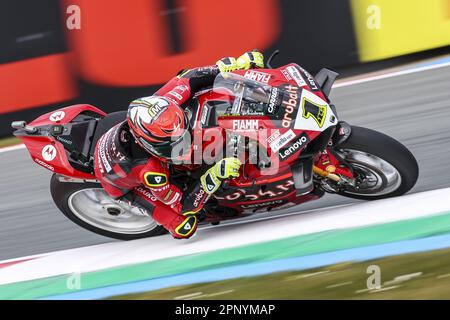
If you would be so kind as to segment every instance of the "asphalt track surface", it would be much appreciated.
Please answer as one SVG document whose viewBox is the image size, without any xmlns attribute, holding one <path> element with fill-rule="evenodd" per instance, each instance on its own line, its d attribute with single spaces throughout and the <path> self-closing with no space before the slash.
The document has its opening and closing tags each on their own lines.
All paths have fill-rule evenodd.
<svg viewBox="0 0 450 320">
<path fill-rule="evenodd" d="M 337 107 L 340 119 L 355 125 L 371 128 L 385 133 L 400 141 L 408 147 L 419 161 L 420 175 L 417 185 L 413 188 L 412 193 L 442 188 L 450 186 L 450 66 L 415 73 L 333 89 L 331 99 Z M 25 149 L 0 153 L 0 260 L 60 250 L 117 241 L 112 239 L 96 235 L 77 226 L 62 215 L 53 203 L 49 191 L 50 172 L 42 168 L 33 162 Z M 357 201 L 339 196 L 327 195 L 324 198 L 283 212 L 297 212 L 326 207 L 355 203 Z M 243 232 L 246 228 L 236 228 L 236 232 Z"/>
</svg>

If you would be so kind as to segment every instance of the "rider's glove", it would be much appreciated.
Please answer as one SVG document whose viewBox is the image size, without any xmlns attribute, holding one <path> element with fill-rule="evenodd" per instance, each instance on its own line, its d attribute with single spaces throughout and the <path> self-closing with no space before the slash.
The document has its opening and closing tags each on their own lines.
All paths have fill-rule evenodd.
<svg viewBox="0 0 450 320">
<path fill-rule="evenodd" d="M 234 178 L 239 177 L 239 171 L 241 164 L 240 160 L 233 157 L 223 159 L 210 168 L 205 173 L 201 178 L 201 183 L 205 192 L 209 194 L 213 194 L 220 186 L 222 181 L 229 178 Z"/>
<path fill-rule="evenodd" d="M 221 73 L 226 72 L 231 72 L 239 69 L 237 63 L 236 59 L 232 57 L 227 57 L 219 60 L 216 63 Z"/>
<path fill-rule="evenodd" d="M 241 69 L 247 70 L 253 68 L 264 68 L 264 57 L 262 53 L 256 50 L 253 50 L 255 51 L 245 53 L 238 58 L 237 61 L 238 68 Z"/>
</svg>

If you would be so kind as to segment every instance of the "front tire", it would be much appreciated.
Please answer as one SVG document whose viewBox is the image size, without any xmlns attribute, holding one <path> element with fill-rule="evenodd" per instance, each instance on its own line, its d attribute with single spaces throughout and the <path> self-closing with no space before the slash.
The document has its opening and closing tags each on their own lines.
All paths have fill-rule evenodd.
<svg viewBox="0 0 450 320">
<path fill-rule="evenodd" d="M 63 214 L 72 221 L 83 228 L 100 235 L 121 240 L 131 240 L 156 236 L 166 233 L 166 231 L 163 227 L 156 224 L 151 217 L 139 214 L 138 210 L 123 204 L 119 204 L 109 197 L 99 183 L 61 181 L 55 173 L 51 179 L 50 186 L 52 197 L 56 205 Z"/>
<path fill-rule="evenodd" d="M 358 188 L 346 187 L 337 192 L 341 195 L 352 198 L 366 200 L 373 200 L 399 196 L 404 194 L 411 190 L 418 180 L 419 172 L 417 161 L 411 152 L 402 144 L 389 136 L 373 130 L 356 126 L 352 126 L 352 132 L 348 139 L 339 145 L 335 147 L 334 151 L 352 166 L 355 175 L 360 179 L 366 178 L 367 181 L 360 184 Z"/>
</svg>

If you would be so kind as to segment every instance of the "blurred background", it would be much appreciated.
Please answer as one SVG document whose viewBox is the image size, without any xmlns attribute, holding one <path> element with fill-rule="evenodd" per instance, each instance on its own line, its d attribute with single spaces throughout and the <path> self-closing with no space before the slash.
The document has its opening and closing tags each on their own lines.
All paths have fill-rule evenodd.
<svg viewBox="0 0 450 320">
<path fill-rule="evenodd" d="M 373 62 L 443 47 L 450 45 L 450 0 L 341 0 L 337 1 L 317 0 L 313 1 L 275 0 L 134 0 L 130 1 L 86 0 L 2 0 L 0 6 L 0 111 L 1 115 L 0 136 L 10 135 L 9 122 L 19 119 L 31 120 L 38 115 L 64 105 L 80 102 L 93 104 L 108 112 L 124 109 L 136 97 L 148 95 L 183 68 L 211 64 L 223 56 L 237 56 L 245 51 L 257 48 L 265 52 L 267 57 L 274 49 L 281 49 L 281 54 L 274 64 L 280 65 L 294 61 L 313 72 L 323 67 L 351 73 L 359 66 L 369 65 Z"/>
<path fill-rule="evenodd" d="M 92 233 L 77 226 L 62 215 L 53 203 L 49 190 L 51 172 L 33 163 L 23 146 L 0 149 L 0 260 L 0 299 L 65 298 L 88 299 L 110 297 L 112 287 L 116 295 L 145 291 L 142 287 L 131 289 L 128 284 L 153 286 L 144 295 L 119 297 L 144 299 L 327 298 L 450 299 L 450 205 L 447 200 L 450 192 L 450 0 L 90 0 L 0 0 L 0 147 L 19 142 L 11 137 L 10 123 L 15 120 L 30 121 L 42 114 L 75 103 L 89 103 L 107 112 L 126 109 L 131 100 L 151 94 L 181 69 L 215 63 L 222 56 L 237 56 L 256 47 L 268 57 L 276 48 L 282 52 L 274 61 L 274 67 L 295 61 L 313 74 L 323 67 L 338 71 L 345 80 L 335 84 L 330 97 L 343 121 L 384 132 L 406 145 L 419 162 L 420 178 L 408 196 L 365 203 L 329 193 L 319 200 L 286 211 L 265 213 L 234 222 L 202 227 L 197 238 L 182 245 L 164 236 L 129 242 L 121 242 Z M 383 288 L 370 291 L 366 284 L 368 267 L 374 264 L 382 269 Z M 67 287 L 67 274 L 86 272 L 80 293 Z M 283 230 L 299 226 L 298 237 L 284 238 Z"/>
</svg>

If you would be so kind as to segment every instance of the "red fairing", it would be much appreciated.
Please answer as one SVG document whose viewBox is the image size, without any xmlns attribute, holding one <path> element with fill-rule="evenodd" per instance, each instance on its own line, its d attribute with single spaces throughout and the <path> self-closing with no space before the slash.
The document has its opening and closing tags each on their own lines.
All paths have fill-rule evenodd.
<svg viewBox="0 0 450 320">
<path fill-rule="evenodd" d="M 277 173 L 263 172 L 253 164 L 247 162 L 242 166 L 246 174 L 241 174 L 239 178 L 233 179 L 229 183 L 230 191 L 220 196 L 216 196 L 221 206 L 233 208 L 242 213 L 266 210 L 269 206 L 275 208 L 288 207 L 321 197 L 313 193 L 297 196 L 295 191 L 291 169 L 292 164 L 305 148 L 301 148 L 284 158 L 278 151 L 274 151 L 269 147 L 266 152 L 272 163 L 277 164 Z M 212 130 L 222 130 L 222 137 L 226 131 L 233 132 L 238 130 L 240 135 L 246 136 L 252 140 L 265 141 L 269 142 L 279 136 L 290 132 L 297 137 L 305 136 L 308 142 L 312 141 L 321 135 L 321 131 L 298 129 L 294 129 L 290 122 L 285 126 L 274 123 L 268 115 L 249 115 L 244 118 L 237 116 L 226 116 L 218 117 L 218 127 L 212 128 L 201 128 L 201 118 L 202 112 L 198 112 L 194 128 L 202 134 Z M 290 64 L 274 69 L 261 69 L 241 70 L 233 72 L 248 79 L 275 87 L 288 85 L 298 90 L 307 90 L 327 102 L 327 99 L 313 78 L 306 70 L 295 64 Z M 199 101 L 201 106 L 211 100 L 230 101 L 226 92 L 210 92 L 200 96 Z M 202 138 L 203 150 L 212 143 Z"/>
<path fill-rule="evenodd" d="M 20 137 L 26 146 L 34 162 L 49 170 L 69 177 L 83 179 L 95 179 L 94 176 L 77 170 L 72 167 L 69 162 L 64 148 L 61 143 L 56 141 L 52 138 L 48 137 Z"/>
<path fill-rule="evenodd" d="M 304 69 L 300 66 L 294 63 L 291 63 L 275 69 L 261 69 L 239 70 L 233 72 L 246 78 L 273 86 L 279 86 L 288 83 L 294 86 L 311 91 L 322 99 L 326 101 L 326 97 L 320 89 L 315 83 L 311 75 Z M 302 74 L 299 73 L 298 69 L 302 70 Z M 311 82 L 307 81 L 311 78 Z"/>
<path fill-rule="evenodd" d="M 62 144 L 51 136 L 29 136 L 18 136 L 26 146 L 34 162 L 49 170 L 59 174 L 74 178 L 87 179 L 96 179 L 93 175 L 74 169 L 70 164 L 68 160 L 67 153 Z M 41 116 L 30 123 L 31 126 L 36 127 L 46 126 L 58 124 L 66 124 L 70 122 L 83 111 L 90 111 L 96 113 L 100 116 L 106 115 L 103 111 L 91 105 L 85 104 L 78 104 L 47 113 Z"/>
<path fill-rule="evenodd" d="M 59 124 L 65 124 L 69 123 L 77 116 L 82 112 L 86 111 L 90 111 L 96 113 L 102 117 L 106 115 L 106 113 L 99 109 L 91 105 L 87 104 L 78 104 L 56 110 L 42 115 L 29 124 L 32 126 L 39 126 Z"/>
</svg>

